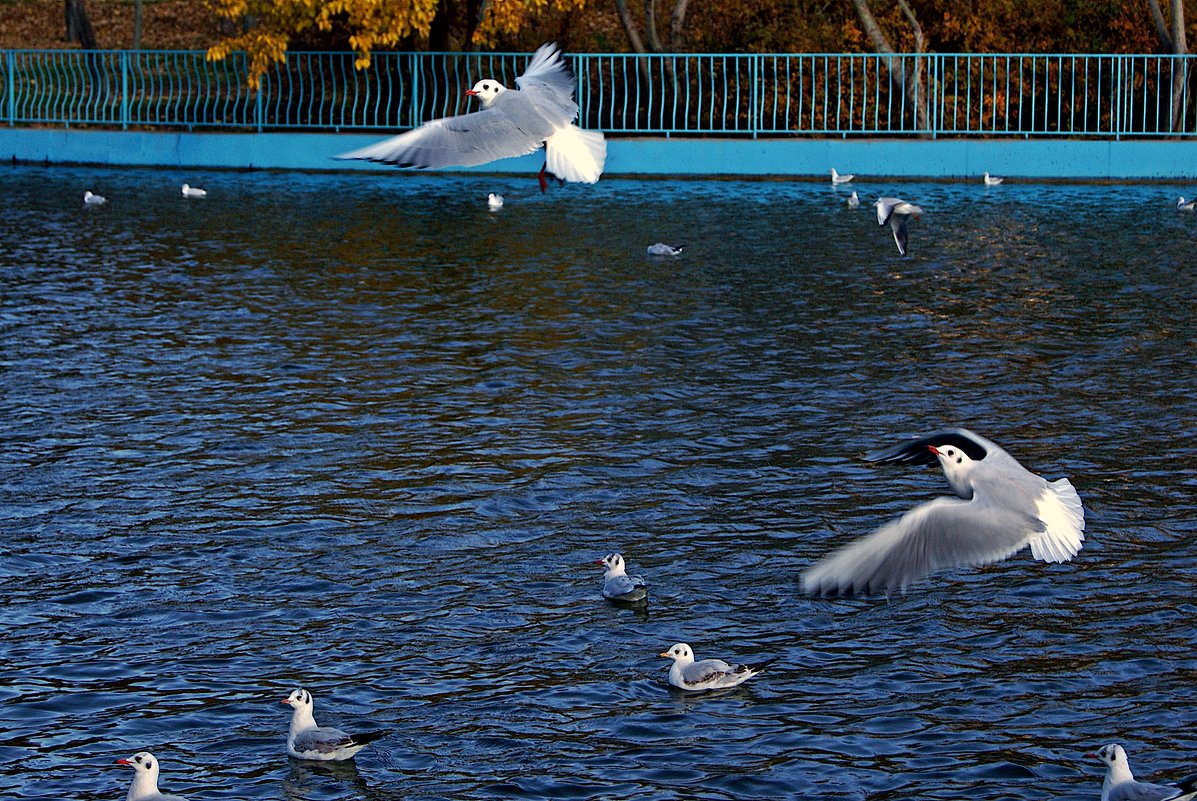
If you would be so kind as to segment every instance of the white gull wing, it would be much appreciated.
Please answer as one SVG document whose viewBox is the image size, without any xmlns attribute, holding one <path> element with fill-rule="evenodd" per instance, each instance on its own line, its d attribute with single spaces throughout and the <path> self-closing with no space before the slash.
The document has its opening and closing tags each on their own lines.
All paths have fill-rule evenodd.
<svg viewBox="0 0 1197 801">
<path fill-rule="evenodd" d="M 1033 517 L 975 499 L 970 501 L 944 497 L 920 505 L 873 533 L 844 546 L 803 573 L 802 584 L 805 592 L 820 595 L 846 595 L 903 590 L 911 583 L 938 570 L 956 566 L 985 564 L 1005 559 L 1027 545 L 1030 538 L 1039 533 L 1041 527 Z"/>
<path fill-rule="evenodd" d="M 1184 793 L 1179 787 L 1141 782 L 1132 780 L 1116 784 L 1103 793 L 1103 801 L 1190 801 L 1197 793 Z"/>
<path fill-rule="evenodd" d="M 740 664 L 732 665 L 720 659 L 705 659 L 683 665 L 677 663 L 671 670 L 671 683 L 682 689 L 695 690 L 724 689 L 737 686 L 755 675 L 764 667 L 766 663 L 754 666 Z"/>
<path fill-rule="evenodd" d="M 559 127 L 570 122 L 578 115 L 578 105 L 573 97 L 576 82 L 566 67 L 561 54 L 554 43 L 548 43 L 538 48 L 524 73 L 515 80 L 522 93 L 527 93 L 531 102 L 542 107 L 546 117 L 559 120 Z"/>
<path fill-rule="evenodd" d="M 519 97 L 520 92 L 507 92 L 500 95 L 490 108 L 467 114 L 431 121 L 415 129 L 363 148 L 339 155 L 338 159 L 359 159 L 391 164 L 403 167 L 434 168 L 457 166 L 476 166 L 500 159 L 524 155 L 536 151 L 554 131 L 543 118 L 529 112 L 529 107 L 516 105 L 517 115 L 511 115 L 510 103 L 503 102 L 506 97 Z"/>
</svg>

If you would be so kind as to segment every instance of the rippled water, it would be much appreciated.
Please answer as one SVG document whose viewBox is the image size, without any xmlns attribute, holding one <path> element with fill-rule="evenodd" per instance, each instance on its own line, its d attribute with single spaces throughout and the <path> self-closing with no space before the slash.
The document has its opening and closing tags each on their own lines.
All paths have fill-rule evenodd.
<svg viewBox="0 0 1197 801">
<path fill-rule="evenodd" d="M 163 762 L 162 788 L 198 799 L 597 798 L 1096 799 L 1102 770 L 1081 755 L 1107 741 L 1122 741 L 1146 778 L 1193 768 L 1195 504 L 1195 216 L 1174 211 L 1175 187 L 860 183 L 863 198 L 896 192 L 928 210 L 911 228 L 912 258 L 902 259 L 869 208 L 849 212 L 840 193 L 820 183 L 609 181 L 536 193 L 532 177 L 246 174 L 10 168 L 0 171 L 0 374 L 2 586 L 0 797 L 117 799 L 131 776 L 112 760 L 147 748 Z M 863 464 L 859 455 L 878 445 L 953 424 L 973 427 L 1049 478 L 1069 475 L 1087 504 L 1089 543 L 1071 564 L 1046 566 L 1023 554 L 1001 565 L 938 575 L 901 598 L 827 601 L 801 597 L 796 576 L 817 557 L 946 489 L 937 470 Z M 337 769 L 288 762 L 282 747 L 289 711 L 277 702 L 300 683 L 314 692 L 321 724 L 396 731 Z M 659 653 L 678 640 L 704 654 L 781 661 L 736 691 L 692 698 L 670 691 Z M 647 614 L 605 604 L 596 559 L 617 548 L 651 585 Z M 656 240 L 688 244 L 682 259 L 648 261 L 643 248 Z M 210 190 L 205 202 L 180 197 L 183 180 Z M 111 198 L 99 209 L 80 204 L 88 187 Z M 487 191 L 508 196 L 500 214 L 486 212 Z"/>
</svg>

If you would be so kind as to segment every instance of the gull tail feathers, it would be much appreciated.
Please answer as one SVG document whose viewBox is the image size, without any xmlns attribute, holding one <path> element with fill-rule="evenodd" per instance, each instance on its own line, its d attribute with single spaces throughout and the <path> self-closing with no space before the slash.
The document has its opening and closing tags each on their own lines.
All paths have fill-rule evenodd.
<svg viewBox="0 0 1197 801">
<path fill-rule="evenodd" d="M 1084 512 L 1081 500 L 1071 483 L 1065 477 L 1049 484 L 1036 503 L 1037 512 L 1045 530 L 1029 543 L 1034 559 L 1048 562 L 1064 562 L 1074 557 L 1081 548 L 1084 540 Z"/>
<path fill-rule="evenodd" d="M 593 183 L 597 182 L 604 169 L 606 155 L 606 143 L 603 133 L 596 131 L 585 130 L 571 124 L 554 133 L 546 142 L 546 160 L 547 170 L 561 179 L 572 182 Z"/>
</svg>

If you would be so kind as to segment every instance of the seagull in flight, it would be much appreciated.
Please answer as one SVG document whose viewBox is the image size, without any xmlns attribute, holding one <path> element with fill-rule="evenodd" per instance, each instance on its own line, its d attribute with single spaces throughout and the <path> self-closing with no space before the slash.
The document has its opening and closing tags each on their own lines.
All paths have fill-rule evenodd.
<svg viewBox="0 0 1197 801">
<path fill-rule="evenodd" d="M 881 197 L 873 204 L 876 208 L 879 225 L 890 224 L 900 255 L 906 255 L 907 249 L 907 221 L 912 216 L 918 217 L 924 212 L 920 207 L 898 198 L 888 197 Z"/>
<path fill-rule="evenodd" d="M 847 595 L 904 590 L 909 584 L 939 570 L 962 565 L 978 565 L 1000 561 L 1029 546 L 1033 557 L 1044 562 L 1065 562 L 1080 551 L 1084 538 L 1084 512 L 1081 500 L 1067 477 L 1050 482 L 1026 469 L 998 445 L 961 427 L 927 435 L 866 456 L 867 461 L 922 465 L 938 462 L 955 497 L 941 497 L 920 505 L 875 532 L 848 544 L 806 570 L 802 576 L 803 589 L 811 595 Z"/>
<path fill-rule="evenodd" d="M 140 752 L 129 758 L 118 759 L 115 763 L 131 767 L 134 771 L 134 776 L 125 801 L 186 801 L 182 796 L 161 793 L 156 784 L 159 777 L 159 764 L 153 755 L 148 752 Z"/>
<path fill-rule="evenodd" d="M 370 160 L 405 167 L 428 168 L 482 165 L 499 159 L 524 155 L 545 147 L 546 161 L 538 176 L 542 192 L 547 189 L 546 171 L 562 181 L 596 183 L 602 173 L 606 156 L 606 142 L 601 132 L 584 130 L 574 124 L 579 108 L 573 96 L 575 83 L 555 43 L 547 43 L 536 51 L 526 71 L 515 80 L 520 90 L 512 91 L 491 77 L 478 81 L 466 94 L 479 100 L 480 110 L 462 115 L 434 120 L 415 129 L 367 147 L 342 154 L 337 158 Z"/>
<path fill-rule="evenodd" d="M 389 734 L 389 730 L 374 731 L 365 734 L 351 735 L 335 728 L 317 726 L 313 716 L 313 697 L 305 689 L 296 689 L 280 703 L 293 707 L 293 712 L 287 739 L 287 751 L 290 756 L 301 759 L 324 761 L 340 761 L 350 759 L 368 744 Z"/>
<path fill-rule="evenodd" d="M 1103 784 L 1101 801 L 1189 801 L 1197 795 L 1197 776 L 1186 777 L 1178 785 L 1162 785 L 1136 781 L 1131 770 L 1126 753 L 1120 744 L 1107 744 L 1094 753 L 1086 756 L 1098 759 L 1106 765 L 1107 769 Z"/>
<path fill-rule="evenodd" d="M 672 659 L 668 680 L 672 686 L 688 691 L 700 691 L 735 687 L 753 677 L 774 660 L 768 660 L 754 665 L 732 664 L 719 659 L 706 659 L 695 661 L 693 649 L 686 643 L 678 643 L 658 656 Z"/>
</svg>

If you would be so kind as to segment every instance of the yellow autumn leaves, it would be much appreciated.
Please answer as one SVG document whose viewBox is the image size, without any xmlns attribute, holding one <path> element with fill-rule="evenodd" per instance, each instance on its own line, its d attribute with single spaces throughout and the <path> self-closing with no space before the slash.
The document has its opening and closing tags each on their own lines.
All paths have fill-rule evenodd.
<svg viewBox="0 0 1197 801">
<path fill-rule="evenodd" d="M 314 28 L 322 32 L 332 31 L 334 26 L 348 31 L 348 44 L 356 53 L 355 65 L 360 69 L 368 68 L 372 50 L 396 46 L 402 40 L 427 38 L 438 10 L 439 0 L 210 0 L 218 16 L 239 25 L 248 20 L 245 32 L 227 37 L 210 47 L 207 54 L 208 60 L 220 60 L 235 52 L 247 53 L 250 85 L 256 88 L 262 76 L 272 64 L 282 61 L 292 38 Z M 588 0 L 491 0 L 473 38 L 475 45 L 491 46 L 497 37 L 514 35 L 535 19 L 536 15 L 547 10 L 568 11 L 582 8 Z"/>
</svg>

